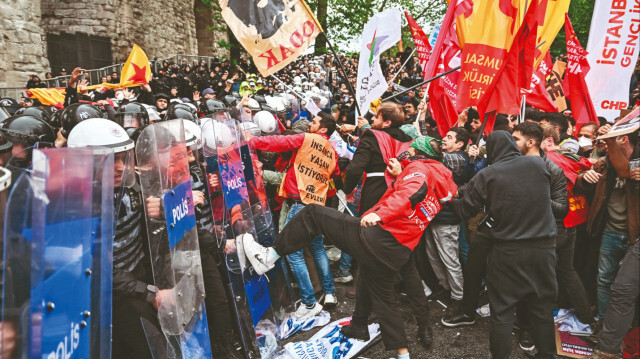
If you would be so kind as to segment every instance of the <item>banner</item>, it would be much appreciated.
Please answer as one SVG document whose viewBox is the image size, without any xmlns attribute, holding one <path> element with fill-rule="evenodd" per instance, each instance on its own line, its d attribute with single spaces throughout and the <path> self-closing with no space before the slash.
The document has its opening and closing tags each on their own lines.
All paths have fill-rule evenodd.
<svg viewBox="0 0 640 359">
<path fill-rule="evenodd" d="M 465 43 L 462 52 L 461 72 L 458 85 L 457 108 L 460 111 L 466 107 L 479 105 L 486 92 L 494 81 L 497 73 L 503 67 L 503 63 L 519 28 L 519 19 L 523 18 L 522 13 L 528 0 L 518 0 L 517 6 L 513 6 L 511 0 L 500 0 L 497 5 L 495 1 L 485 0 L 480 0 L 478 4 L 474 4 L 473 12 L 474 20 L 465 35 Z"/>
<path fill-rule="evenodd" d="M 364 28 L 357 75 L 356 92 L 357 104 L 360 108 L 360 112 L 364 115 L 368 111 L 370 102 L 381 97 L 388 87 L 388 85 L 380 66 L 379 59 L 381 54 L 400 40 L 401 36 L 401 12 L 396 8 L 392 8 L 376 14 L 365 24 Z"/>
<path fill-rule="evenodd" d="M 322 29 L 316 18 L 303 0 L 264 0 L 260 1 L 248 0 L 220 0 L 221 13 L 225 21 L 238 40 L 252 57 L 256 66 L 263 76 L 270 76 L 293 61 L 303 53 L 320 33 Z"/>
<path fill-rule="evenodd" d="M 549 95 L 554 102 L 557 107 L 559 112 L 564 112 L 567 108 L 567 104 L 566 99 L 562 85 L 562 78 L 564 74 L 566 67 L 566 63 L 562 61 L 558 60 L 554 64 L 552 70 L 547 79 L 546 84 L 546 89 Z M 550 61 L 550 55 L 549 58 Z"/>
<path fill-rule="evenodd" d="M 619 110 L 628 108 L 630 79 L 637 61 L 640 50 L 640 2 L 636 1 L 596 0 L 593 15 L 587 48 L 587 58 L 592 70 L 586 75 L 585 80 L 598 116 L 604 116 L 610 123 L 620 114 Z"/>
<path fill-rule="evenodd" d="M 414 42 L 420 65 L 423 71 L 423 75 L 426 70 L 426 66 L 428 62 L 431 49 L 431 45 L 429 44 L 429 40 L 421 27 L 417 23 L 409 14 L 406 10 L 405 15 L 407 19 Z M 436 26 L 434 26 L 434 31 L 436 31 Z M 433 31 L 431 35 L 433 36 Z M 439 32 L 439 24 L 438 27 Z"/>
<path fill-rule="evenodd" d="M 361 351 L 369 345 L 380 333 L 379 328 L 379 324 L 375 323 L 368 325 L 370 341 L 363 341 L 345 337 L 341 332 L 342 327 L 350 324 L 352 318 L 345 318 L 333 322 L 327 325 L 306 341 L 289 343 L 285 345 L 285 349 L 284 358 L 289 359 L 347 359 L 355 357 Z"/>
<path fill-rule="evenodd" d="M 569 98 L 571 104 L 572 116 L 576 122 L 576 131 L 579 131 L 582 124 L 589 122 L 594 122 L 599 123 L 585 80 L 585 75 L 589 72 L 590 67 L 586 57 L 587 53 L 582 47 L 572 27 L 568 14 L 565 14 L 565 28 L 568 64 L 567 62 L 567 71 L 562 85 L 565 93 Z"/>
</svg>

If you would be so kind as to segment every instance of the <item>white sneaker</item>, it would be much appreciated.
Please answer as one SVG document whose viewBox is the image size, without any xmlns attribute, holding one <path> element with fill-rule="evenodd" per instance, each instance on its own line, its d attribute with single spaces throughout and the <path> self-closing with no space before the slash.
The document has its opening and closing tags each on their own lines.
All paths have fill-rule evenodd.
<svg viewBox="0 0 640 359">
<path fill-rule="evenodd" d="M 263 246 L 256 242 L 252 235 L 246 232 L 242 239 L 244 251 L 247 258 L 249 260 L 257 274 L 261 275 L 264 274 L 274 267 L 277 259 L 272 254 L 269 248 Z"/>
<path fill-rule="evenodd" d="M 338 303 L 336 296 L 333 294 L 325 294 L 323 302 L 323 305 L 328 308 L 335 307 Z"/>
<path fill-rule="evenodd" d="M 309 309 L 308 310 L 305 304 L 301 304 L 298 309 L 292 315 L 292 317 L 300 319 L 307 319 L 313 317 L 317 315 L 322 311 L 323 307 L 317 302 L 316 302 L 313 308 Z"/>
</svg>

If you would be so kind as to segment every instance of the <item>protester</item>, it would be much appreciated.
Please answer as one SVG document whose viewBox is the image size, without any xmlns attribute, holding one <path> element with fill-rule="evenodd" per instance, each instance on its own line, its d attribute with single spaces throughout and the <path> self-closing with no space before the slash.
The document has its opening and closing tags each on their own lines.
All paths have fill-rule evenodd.
<svg viewBox="0 0 640 359">
<path fill-rule="evenodd" d="M 273 266 L 278 257 L 294 252 L 311 244 L 312 238 L 321 233 L 327 240 L 355 257 L 360 263 L 357 298 L 362 298 L 361 306 L 356 306 L 350 325 L 343 327 L 342 333 L 348 337 L 364 340 L 370 339 L 367 324 L 372 309 L 380 321 L 383 339 L 387 350 L 396 350 L 400 359 L 410 358 L 402 319 L 393 303 L 393 286 L 397 273 L 411 257 L 411 253 L 417 244 L 430 218 L 437 213 L 442 204 L 450 200 L 456 187 L 451 178 L 439 162 L 442 157 L 438 142 L 431 138 L 421 138 L 412 144 L 409 150 L 410 157 L 403 160 L 405 169 L 401 171 L 400 164 L 397 160 L 389 163 L 397 179 L 376 205 L 359 219 L 332 209 L 312 204 L 303 209 L 281 232 L 273 247 L 264 247 L 253 241 L 244 243 L 247 256 L 258 272 L 265 272 Z M 362 241 L 351 240 L 360 237 Z"/>
</svg>

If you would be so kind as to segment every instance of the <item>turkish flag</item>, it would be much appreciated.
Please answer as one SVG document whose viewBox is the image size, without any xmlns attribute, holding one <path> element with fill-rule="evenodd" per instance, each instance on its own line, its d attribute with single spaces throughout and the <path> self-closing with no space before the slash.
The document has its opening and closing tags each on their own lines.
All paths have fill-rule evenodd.
<svg viewBox="0 0 640 359">
<path fill-rule="evenodd" d="M 538 23 L 538 0 L 532 0 L 526 13 L 523 22 L 518 31 L 503 64 L 496 74 L 494 80 L 487 89 L 478 106 L 478 111 L 482 119 L 484 114 L 491 113 L 518 114 L 520 109 L 521 88 L 530 88 L 534 62 L 536 54 L 536 43 Z M 485 126 L 485 133 L 492 132 L 495 116 L 491 115 Z"/>
<path fill-rule="evenodd" d="M 562 85 L 565 96 L 570 100 L 572 115 L 576 122 L 576 132 L 579 132 L 580 128 L 584 123 L 593 122 L 599 123 L 595 109 L 584 78 L 590 69 L 590 67 L 586 57 L 587 53 L 582 47 L 572 27 L 568 14 L 565 14 L 565 28 L 567 52 L 567 67 Z"/>
</svg>

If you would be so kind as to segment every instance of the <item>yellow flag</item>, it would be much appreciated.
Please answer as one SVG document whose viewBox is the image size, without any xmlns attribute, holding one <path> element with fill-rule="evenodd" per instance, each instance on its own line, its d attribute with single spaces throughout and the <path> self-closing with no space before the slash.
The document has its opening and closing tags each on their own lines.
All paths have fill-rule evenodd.
<svg viewBox="0 0 640 359">
<path fill-rule="evenodd" d="M 537 43 L 539 46 L 536 53 L 536 57 L 534 65 L 534 69 L 536 69 L 544 58 L 558 33 L 564 24 L 565 21 L 564 14 L 568 12 L 570 0 L 548 0 L 540 2 L 542 4 L 546 2 L 546 9 L 544 13 L 544 20 L 540 19 L 537 33 L 538 35 Z"/>
<path fill-rule="evenodd" d="M 44 105 L 57 107 L 58 108 L 63 108 L 65 98 L 64 93 L 66 92 L 62 89 L 50 88 L 33 88 L 28 90 L 27 91 L 27 95 L 31 98 L 37 99 L 39 101 Z"/>
<path fill-rule="evenodd" d="M 122 68 L 120 76 L 120 83 L 118 84 L 103 83 L 102 87 L 112 88 L 133 87 L 148 84 L 152 76 L 151 70 L 148 58 L 144 51 L 139 46 L 134 44 L 133 48 L 127 60 Z"/>
<path fill-rule="evenodd" d="M 225 21 L 238 40 L 252 57 L 256 66 L 263 76 L 268 76 L 278 71 L 293 61 L 305 51 L 322 30 L 320 25 L 304 0 L 287 0 L 283 1 L 265 0 L 260 1 L 234 0 L 219 0 L 222 15 Z"/>
</svg>

